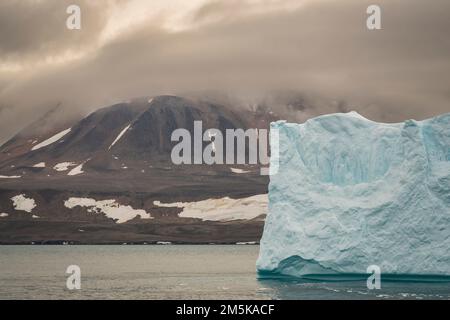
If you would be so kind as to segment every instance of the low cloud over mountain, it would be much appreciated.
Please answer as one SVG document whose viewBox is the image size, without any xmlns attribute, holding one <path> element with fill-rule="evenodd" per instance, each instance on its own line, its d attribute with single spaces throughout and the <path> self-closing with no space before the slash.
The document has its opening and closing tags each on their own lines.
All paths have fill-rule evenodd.
<svg viewBox="0 0 450 320">
<path fill-rule="evenodd" d="M 374 120 L 385 121 L 398 121 L 409 118 L 421 119 L 449 111 L 450 55 L 450 2 L 443 0 L 435 0 L 432 5 L 420 0 L 384 0 L 376 2 L 382 7 L 382 31 L 368 31 L 365 26 L 366 8 L 372 2 L 356 0 L 332 1 L 327 0 L 281 1 L 266 0 L 252 1 L 166 1 L 158 2 L 138 1 L 78 1 L 82 9 L 82 31 L 65 30 L 67 1 L 7 1 L 0 3 L 0 144 L 27 124 L 59 105 L 64 108 L 63 117 L 85 114 L 100 106 L 143 95 L 174 94 L 215 90 L 240 99 L 243 106 L 268 99 L 269 93 L 285 91 L 302 93 L 324 103 L 316 103 L 317 113 L 327 113 L 329 103 L 341 103 Z"/>
</svg>

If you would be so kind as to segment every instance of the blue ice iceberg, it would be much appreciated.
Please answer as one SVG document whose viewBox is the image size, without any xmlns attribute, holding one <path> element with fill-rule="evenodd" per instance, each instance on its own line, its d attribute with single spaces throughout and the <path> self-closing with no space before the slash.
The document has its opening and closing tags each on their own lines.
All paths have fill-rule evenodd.
<svg viewBox="0 0 450 320">
<path fill-rule="evenodd" d="M 389 124 L 373 122 L 354 112 L 344 114 L 332 114 L 311 119 L 302 124 L 287 123 L 282 121 L 272 123 L 272 129 L 279 129 L 279 169 L 277 174 L 271 176 L 269 188 L 269 213 L 266 219 L 257 266 L 259 274 L 267 274 L 303 277 L 314 275 L 365 274 L 370 265 L 380 266 L 382 275 L 425 275 L 450 276 L 450 113 L 423 121 L 408 120 L 403 123 Z"/>
</svg>

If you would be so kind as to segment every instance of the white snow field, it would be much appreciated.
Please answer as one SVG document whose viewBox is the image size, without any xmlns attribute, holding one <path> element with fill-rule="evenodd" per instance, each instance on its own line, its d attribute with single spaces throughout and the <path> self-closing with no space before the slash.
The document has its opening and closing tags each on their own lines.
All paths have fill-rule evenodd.
<svg viewBox="0 0 450 320">
<path fill-rule="evenodd" d="M 58 133 L 46 140 L 38 144 L 33 146 L 31 150 L 34 151 L 47 146 L 59 140 L 71 131 L 71 128 L 69 128 Z"/>
<path fill-rule="evenodd" d="M 79 165 L 69 171 L 67 175 L 69 176 L 73 176 L 78 175 L 84 173 L 83 168 L 84 163 L 83 163 Z"/>
<path fill-rule="evenodd" d="M 35 200 L 31 198 L 27 198 L 24 194 L 20 194 L 13 197 L 10 199 L 13 201 L 13 205 L 15 209 L 15 210 L 24 211 L 31 213 L 32 211 L 36 206 Z"/>
<path fill-rule="evenodd" d="M 262 215 L 267 214 L 267 202 L 268 204 L 267 194 L 263 194 L 239 199 L 232 199 L 228 197 L 217 199 L 209 199 L 200 201 L 192 202 L 161 203 L 160 201 L 154 201 L 154 205 L 161 207 L 174 207 L 183 208 L 182 212 L 178 214 L 180 218 L 196 218 L 201 219 L 204 221 L 221 221 L 244 220 L 250 220 Z"/>
<path fill-rule="evenodd" d="M 88 208 L 87 212 L 94 213 L 102 213 L 109 218 L 116 220 L 116 223 L 123 223 L 133 219 L 138 216 L 142 219 L 152 219 L 151 215 L 144 210 L 140 209 L 134 209 L 130 206 L 121 205 L 116 202 L 116 200 L 97 200 L 90 198 L 84 198 L 72 197 L 64 202 L 65 207 L 71 209 L 78 206 Z"/>
<path fill-rule="evenodd" d="M 53 169 L 60 172 L 65 171 L 67 171 L 69 168 L 70 167 L 78 165 L 74 162 L 61 162 L 63 163 L 59 163 L 54 166 Z"/>
<path fill-rule="evenodd" d="M 240 174 L 249 173 L 250 171 L 245 170 L 237 168 L 230 168 L 230 170 L 234 173 Z"/>
<path fill-rule="evenodd" d="M 403 123 L 388 124 L 373 122 L 353 112 L 346 114 L 332 114 L 311 119 L 302 124 L 288 123 L 280 121 L 271 124 L 271 129 L 279 129 L 279 169 L 277 174 L 270 176 L 269 195 L 269 211 L 265 224 L 257 266 L 261 274 L 277 274 L 299 277 L 309 277 L 320 274 L 366 274 L 368 266 L 375 265 L 380 267 L 382 275 L 413 275 L 424 276 L 431 275 L 450 276 L 450 113 L 423 121 L 408 120 Z"/>
<path fill-rule="evenodd" d="M 41 163 L 37 163 L 32 166 L 35 168 L 44 168 L 46 167 L 46 163 L 44 162 L 39 162 Z"/>
</svg>

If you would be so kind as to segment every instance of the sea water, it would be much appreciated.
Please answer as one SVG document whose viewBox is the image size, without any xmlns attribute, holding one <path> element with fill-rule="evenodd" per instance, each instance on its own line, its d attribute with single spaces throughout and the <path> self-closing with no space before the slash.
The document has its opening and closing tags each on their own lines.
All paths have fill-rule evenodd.
<svg viewBox="0 0 450 320">
<path fill-rule="evenodd" d="M 255 264 L 259 249 L 258 245 L 165 245 L 115 246 L 111 245 L 97 246 L 30 246 L 0 246 L 0 299 L 450 299 L 450 283 L 406 282 L 382 282 L 381 290 L 368 290 L 365 281 L 298 281 L 294 280 L 258 279 Z M 66 285 L 67 278 L 71 275 L 65 272 L 70 265 L 79 266 L 81 271 L 81 290 L 69 290 Z"/>
</svg>

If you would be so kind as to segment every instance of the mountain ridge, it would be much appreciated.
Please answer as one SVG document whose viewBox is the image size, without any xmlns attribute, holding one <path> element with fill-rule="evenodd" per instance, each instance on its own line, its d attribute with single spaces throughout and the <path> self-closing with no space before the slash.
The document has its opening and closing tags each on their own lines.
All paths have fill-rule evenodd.
<svg viewBox="0 0 450 320">
<path fill-rule="evenodd" d="M 252 127 L 254 122 L 251 113 L 238 113 L 221 105 L 199 100 L 170 96 L 159 96 L 151 98 L 142 98 L 99 109 L 67 127 L 59 125 L 50 133 L 36 137 L 26 135 L 27 131 L 18 134 L 0 148 L 0 213 L 4 213 L 0 219 L 0 243 L 51 243 L 61 241 L 77 243 L 104 243 L 170 241 L 189 243 L 221 243 L 258 241 L 262 231 L 263 217 L 265 213 L 263 198 L 254 196 L 267 193 L 268 177 L 260 176 L 258 165 L 173 165 L 170 156 L 172 147 L 171 134 L 175 129 L 184 128 L 193 133 L 194 121 L 203 121 L 204 129 L 215 128 L 221 130 Z M 223 221 L 208 221 L 208 213 L 196 216 L 195 212 L 204 212 L 212 204 L 223 212 L 219 217 L 225 217 Z M 29 213 L 19 209 L 23 206 L 17 200 L 34 204 Z M 170 203 L 184 203 L 190 211 L 180 216 L 184 208 L 172 207 Z M 249 205 L 259 212 L 243 216 Z M 97 230 L 91 233 L 80 233 L 79 230 Z M 67 207 L 68 200 L 72 205 Z"/>
</svg>

